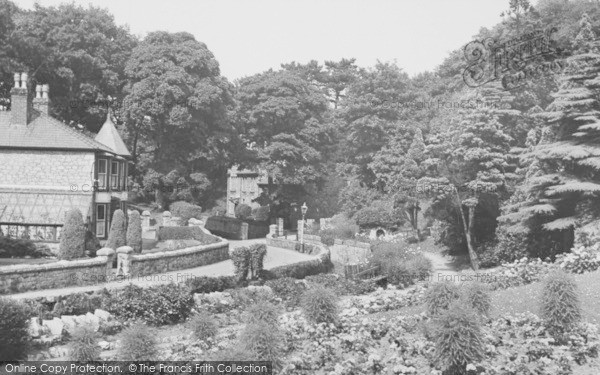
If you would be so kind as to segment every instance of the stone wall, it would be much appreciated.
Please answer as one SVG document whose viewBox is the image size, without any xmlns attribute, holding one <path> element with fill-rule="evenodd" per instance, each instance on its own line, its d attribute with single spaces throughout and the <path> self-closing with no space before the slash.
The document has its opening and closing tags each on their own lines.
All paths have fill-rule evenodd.
<svg viewBox="0 0 600 375">
<path fill-rule="evenodd" d="M 269 270 L 275 277 L 284 277 L 303 278 L 310 275 L 329 272 L 333 267 L 331 260 L 331 255 L 329 249 L 322 244 L 305 244 L 305 253 L 310 248 L 310 254 L 316 256 L 316 259 L 276 267 Z M 267 238 L 267 245 L 280 247 L 295 250 L 301 249 L 301 244 L 295 241 L 283 239 L 271 239 Z"/>
<path fill-rule="evenodd" d="M 320 248 L 317 244 L 305 242 L 304 245 L 304 250 L 302 250 L 302 245 L 300 242 L 283 238 L 271 238 L 267 237 L 266 242 L 267 246 L 271 246 L 295 251 L 313 255 L 320 252 Z"/>
<path fill-rule="evenodd" d="M 131 276 L 142 276 L 192 268 L 211 264 L 229 259 L 229 243 L 225 240 L 221 240 L 220 242 L 207 245 L 203 245 L 177 250 L 144 254 L 137 254 L 130 257 L 129 271 Z"/>
<path fill-rule="evenodd" d="M 69 191 L 71 185 L 77 186 L 79 190 L 85 189 L 84 184 L 91 191 L 95 157 L 93 153 L 61 151 L 6 150 L 0 150 L 0 175 L 2 179 L 0 183 L 0 188 L 22 188 L 31 189 L 36 188 Z"/>
<path fill-rule="evenodd" d="M 4 266 L 0 268 L 0 294 L 17 293 L 33 290 L 92 285 L 105 281 L 107 276 L 107 257 L 97 257 L 96 258 L 68 261 L 59 261 L 45 264 Z"/>
</svg>

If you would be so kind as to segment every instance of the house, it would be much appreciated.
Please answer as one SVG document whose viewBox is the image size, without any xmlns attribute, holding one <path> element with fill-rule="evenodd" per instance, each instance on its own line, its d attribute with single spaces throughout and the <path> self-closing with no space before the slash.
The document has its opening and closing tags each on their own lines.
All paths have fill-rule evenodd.
<svg viewBox="0 0 600 375">
<path fill-rule="evenodd" d="M 245 204 L 254 208 L 261 205 L 253 201 L 262 194 L 262 189 L 259 185 L 268 184 L 268 177 L 265 172 L 260 172 L 255 170 L 243 169 L 239 170 L 237 166 L 234 166 L 227 171 L 227 203 L 226 216 L 235 217 L 235 207 L 240 204 Z"/>
<path fill-rule="evenodd" d="M 117 209 L 126 209 L 128 198 L 127 179 L 131 156 L 112 121 L 110 111 L 99 133 L 93 138 L 68 126 L 49 115 L 50 103 L 48 85 L 37 85 L 34 100 L 29 101 L 28 77 L 25 72 L 14 76 L 14 86 L 11 91 L 11 109 L 0 108 L 0 230 L 3 235 L 48 242 L 57 242 L 68 211 L 75 208 L 81 211 L 89 231 L 101 240 L 107 237 L 112 213 Z"/>
</svg>

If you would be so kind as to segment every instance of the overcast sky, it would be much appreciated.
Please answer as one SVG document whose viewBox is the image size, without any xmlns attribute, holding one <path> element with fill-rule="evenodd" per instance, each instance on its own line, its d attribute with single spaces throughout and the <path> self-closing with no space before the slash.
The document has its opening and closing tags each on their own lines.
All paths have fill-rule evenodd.
<svg viewBox="0 0 600 375">
<path fill-rule="evenodd" d="M 219 61 L 222 74 L 231 80 L 258 73 L 291 61 L 304 62 L 314 59 L 320 62 L 354 56 L 360 66 L 373 66 L 377 60 L 394 61 L 410 75 L 433 69 L 440 64 L 450 51 L 471 40 L 481 27 L 490 27 L 501 21 L 500 13 L 508 7 L 508 0 L 78 0 L 78 4 L 90 4 L 109 9 L 119 25 L 127 25 L 134 34 L 142 36 L 151 31 L 164 30 L 172 32 L 187 31 L 206 44 Z M 21 7 L 31 9 L 35 0 L 12 0 Z M 65 0 L 36 0 L 44 6 L 57 5 Z"/>
</svg>

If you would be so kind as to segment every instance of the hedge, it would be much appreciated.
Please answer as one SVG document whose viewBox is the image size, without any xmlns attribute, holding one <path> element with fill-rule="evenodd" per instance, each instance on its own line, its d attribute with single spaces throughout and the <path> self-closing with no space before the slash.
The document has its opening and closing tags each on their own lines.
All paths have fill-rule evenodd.
<svg viewBox="0 0 600 375">
<path fill-rule="evenodd" d="M 173 227 L 169 226 L 165 227 L 159 227 L 158 233 L 158 237 L 159 241 L 174 240 L 191 240 L 191 239 L 199 241 L 203 244 L 209 244 L 219 242 L 218 238 L 217 238 L 206 233 L 200 228 L 195 226 L 189 226 Z"/>
<path fill-rule="evenodd" d="M 169 207 L 170 211 L 172 215 L 181 219 L 181 224 L 186 226 L 191 218 L 200 219 L 202 214 L 202 207 L 183 201 L 178 201 L 172 203 Z"/>
</svg>

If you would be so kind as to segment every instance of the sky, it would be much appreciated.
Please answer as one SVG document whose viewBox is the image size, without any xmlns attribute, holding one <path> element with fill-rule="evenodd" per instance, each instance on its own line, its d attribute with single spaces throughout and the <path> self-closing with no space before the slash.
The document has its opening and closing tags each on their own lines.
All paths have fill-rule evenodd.
<svg viewBox="0 0 600 375">
<path fill-rule="evenodd" d="M 117 25 L 127 25 L 133 34 L 142 37 L 149 32 L 161 30 L 172 32 L 187 31 L 206 44 L 220 63 L 221 73 L 231 81 L 271 69 L 278 69 L 281 63 L 335 60 L 356 57 L 358 65 L 364 67 L 372 66 L 378 61 L 393 61 L 411 76 L 424 71 L 435 69 L 451 51 L 471 41 L 481 27 L 491 27 L 501 21 L 500 13 L 508 7 L 508 0 L 78 0 L 78 4 L 107 8 L 114 15 Z M 35 1 L 44 6 L 56 6 L 66 0 L 11 0 L 22 8 L 31 9 Z"/>
</svg>

